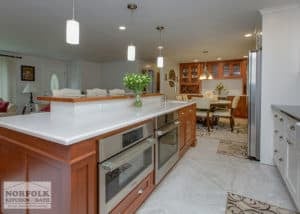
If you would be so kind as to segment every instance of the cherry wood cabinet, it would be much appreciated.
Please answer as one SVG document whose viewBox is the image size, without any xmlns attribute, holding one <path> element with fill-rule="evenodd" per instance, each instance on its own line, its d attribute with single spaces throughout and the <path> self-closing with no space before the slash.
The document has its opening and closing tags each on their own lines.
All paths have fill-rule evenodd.
<svg viewBox="0 0 300 214">
<path fill-rule="evenodd" d="M 31 136 L 3 128 L 0 128 L 0 174 L 1 189 L 4 181 L 51 181 L 52 199 L 51 209 L 43 210 L 5 210 L 4 213 L 2 193 L 0 197 L 1 201 L 0 213 L 49 214 L 65 213 L 66 214 L 97 214 L 97 171 L 96 148 L 96 140 L 92 139 L 68 146 L 57 144 Z"/>
<path fill-rule="evenodd" d="M 188 150 L 190 146 L 195 146 L 196 140 L 196 104 L 189 106 L 179 110 L 180 131 L 180 140 L 179 145 L 180 153 L 180 157 L 182 157 L 187 150 Z"/>
<path fill-rule="evenodd" d="M 247 74 L 247 63 L 248 63 L 246 59 L 237 59 L 233 60 L 214 61 L 194 63 L 180 63 L 180 73 L 179 77 L 180 83 L 180 93 L 189 93 L 189 94 L 193 93 L 195 94 L 200 93 L 201 87 L 201 80 L 199 80 L 200 75 L 204 72 L 204 66 L 207 65 L 207 70 L 213 77 L 213 79 L 235 79 L 240 78 L 243 82 L 243 90 L 246 94 Z"/>
<path fill-rule="evenodd" d="M 201 71 L 201 67 L 200 64 L 196 63 L 187 63 L 183 64 L 180 64 L 180 93 L 199 93 L 199 91 L 201 87 L 201 83 L 199 79 Z"/>
</svg>

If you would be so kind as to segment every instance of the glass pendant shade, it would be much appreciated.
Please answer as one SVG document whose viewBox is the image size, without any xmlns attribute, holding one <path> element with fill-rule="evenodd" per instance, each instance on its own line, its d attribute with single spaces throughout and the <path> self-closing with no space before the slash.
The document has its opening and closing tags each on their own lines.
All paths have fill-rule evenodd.
<svg viewBox="0 0 300 214">
<path fill-rule="evenodd" d="M 157 67 L 159 68 L 163 68 L 164 64 L 164 60 L 163 56 L 158 56 L 157 59 Z"/>
<path fill-rule="evenodd" d="M 207 79 L 212 80 L 213 78 L 212 74 L 209 74 L 207 78 Z"/>
<path fill-rule="evenodd" d="M 79 22 L 74 19 L 71 19 L 66 21 L 66 41 L 68 44 L 77 45 L 79 44 Z"/>
<path fill-rule="evenodd" d="M 207 77 L 205 73 L 202 73 L 199 78 L 200 80 L 204 80 L 208 78 Z"/>
<path fill-rule="evenodd" d="M 127 60 L 130 61 L 135 61 L 136 47 L 135 46 L 131 44 L 131 45 L 128 46 L 127 53 Z"/>
</svg>

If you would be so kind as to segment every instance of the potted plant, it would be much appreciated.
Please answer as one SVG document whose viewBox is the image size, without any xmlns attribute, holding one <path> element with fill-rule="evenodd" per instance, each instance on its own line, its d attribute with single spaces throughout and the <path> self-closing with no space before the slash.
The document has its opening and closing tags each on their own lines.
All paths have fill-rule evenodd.
<svg viewBox="0 0 300 214">
<path fill-rule="evenodd" d="M 126 88 L 131 90 L 134 92 L 135 96 L 135 100 L 134 104 L 136 107 L 140 107 L 142 106 L 141 95 L 143 90 L 148 86 L 151 81 L 151 77 L 150 76 L 146 74 L 129 73 L 125 75 L 123 79 L 123 83 Z"/>
</svg>

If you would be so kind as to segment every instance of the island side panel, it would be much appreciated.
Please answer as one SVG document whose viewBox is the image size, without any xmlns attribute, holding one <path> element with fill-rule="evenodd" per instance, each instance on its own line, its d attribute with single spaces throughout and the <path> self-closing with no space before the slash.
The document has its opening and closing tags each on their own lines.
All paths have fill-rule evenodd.
<svg viewBox="0 0 300 214">
<path fill-rule="evenodd" d="M 0 181 L 3 188 L 3 181 L 50 181 L 52 186 L 52 208 L 49 210 L 18 210 L 3 210 L 3 198 L 1 193 L 1 213 L 54 214 L 61 213 L 72 214 L 76 213 L 87 214 L 96 214 L 97 207 L 96 200 L 97 189 L 96 176 L 97 167 L 96 166 L 96 141 L 92 139 L 69 146 L 64 146 L 3 128 L 0 128 Z"/>
</svg>

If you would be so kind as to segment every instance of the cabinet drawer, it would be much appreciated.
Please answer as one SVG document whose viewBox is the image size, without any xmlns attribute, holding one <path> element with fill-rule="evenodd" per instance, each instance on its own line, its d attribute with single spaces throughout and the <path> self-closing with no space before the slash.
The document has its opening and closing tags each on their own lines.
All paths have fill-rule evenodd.
<svg viewBox="0 0 300 214">
<path fill-rule="evenodd" d="M 285 116 L 280 112 L 275 111 L 273 115 L 274 119 L 274 131 L 277 132 L 283 131 L 284 126 Z"/>
<path fill-rule="evenodd" d="M 131 192 L 126 196 L 126 198 L 121 201 L 110 213 L 113 214 L 130 214 L 135 213 L 135 212 L 146 199 L 152 191 L 154 188 L 154 172 L 152 172 Z"/>
</svg>

